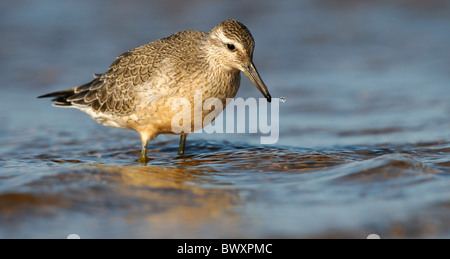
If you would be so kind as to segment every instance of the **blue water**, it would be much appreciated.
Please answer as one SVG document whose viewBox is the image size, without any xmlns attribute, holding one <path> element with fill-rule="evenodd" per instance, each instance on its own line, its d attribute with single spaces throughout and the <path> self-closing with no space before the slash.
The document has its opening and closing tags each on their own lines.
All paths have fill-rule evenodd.
<svg viewBox="0 0 450 259">
<path fill-rule="evenodd" d="M 84 238 L 308 238 L 365 238 L 370 234 L 377 234 L 384 238 L 450 237 L 450 58 L 450 4 L 445 1 L 295 1 L 140 1 L 19 1 L 0 3 L 0 179 L 0 238 L 65 238 L 70 234 L 77 234 Z M 178 137 L 162 135 L 150 145 L 150 163 L 143 167 L 134 161 L 139 155 L 140 141 L 136 132 L 104 127 L 77 110 L 52 108 L 49 101 L 35 99 L 38 95 L 79 85 L 91 80 L 92 74 L 104 72 L 120 53 L 184 29 L 208 30 L 217 23 L 228 18 L 238 19 L 249 27 L 256 41 L 254 60 L 273 97 L 286 96 L 286 103 L 280 103 L 280 137 L 277 144 L 260 145 L 261 134 L 191 134 L 188 138 L 185 157 L 177 157 Z M 243 77 L 239 97 L 262 97 L 249 80 Z"/>
</svg>

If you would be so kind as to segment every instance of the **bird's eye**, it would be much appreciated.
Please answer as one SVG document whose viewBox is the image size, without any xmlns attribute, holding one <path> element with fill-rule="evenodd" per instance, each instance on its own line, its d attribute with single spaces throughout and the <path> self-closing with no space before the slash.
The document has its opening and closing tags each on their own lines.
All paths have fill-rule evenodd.
<svg viewBox="0 0 450 259">
<path fill-rule="evenodd" d="M 232 44 L 227 44 L 227 48 L 231 51 L 233 51 L 237 48 L 234 47 L 236 46 Z"/>
</svg>

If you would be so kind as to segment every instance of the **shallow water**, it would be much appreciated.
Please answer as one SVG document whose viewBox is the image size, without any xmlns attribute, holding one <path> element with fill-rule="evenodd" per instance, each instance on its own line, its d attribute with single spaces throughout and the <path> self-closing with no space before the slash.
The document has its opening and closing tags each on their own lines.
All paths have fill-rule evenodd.
<svg viewBox="0 0 450 259">
<path fill-rule="evenodd" d="M 316 1 L 248 1 L 179 1 L 175 10 L 164 1 L 148 3 L 144 1 L 116 2 L 112 6 L 105 1 L 17 1 L 0 4 L 0 88 L 0 238 L 64 238 L 73 233 L 85 238 L 318 238 L 365 238 L 374 232 L 384 238 L 450 237 L 450 44 L 450 4 L 445 1 L 340 1 L 339 5 L 324 0 Z M 172 136 L 161 136 L 151 145 L 150 162 L 145 167 L 133 161 L 139 156 L 140 141 L 136 133 L 101 126 L 79 111 L 51 107 L 49 101 L 34 99 L 40 94 L 75 86 L 90 80 L 90 74 L 104 71 L 117 55 L 129 49 L 183 29 L 206 30 L 223 19 L 232 17 L 248 25 L 256 40 L 255 61 L 273 96 L 286 96 L 286 103 L 280 103 L 280 139 L 276 145 L 260 145 L 260 134 L 191 134 L 188 138 L 185 157 L 177 157 L 178 139 Z M 238 96 L 246 98 L 261 95 L 244 77 Z"/>
</svg>

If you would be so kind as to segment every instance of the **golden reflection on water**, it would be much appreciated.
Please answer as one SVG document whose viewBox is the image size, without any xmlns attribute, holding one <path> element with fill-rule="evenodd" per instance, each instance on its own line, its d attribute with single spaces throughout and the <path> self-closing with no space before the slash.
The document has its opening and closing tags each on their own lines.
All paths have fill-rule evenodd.
<svg viewBox="0 0 450 259">
<path fill-rule="evenodd" d="M 99 166 L 100 170 L 118 174 L 117 183 L 128 188 L 119 188 L 120 195 L 138 200 L 142 207 L 132 209 L 125 217 L 126 221 L 144 220 L 143 228 L 150 234 L 165 237 L 184 236 L 189 233 L 189 235 L 197 235 L 199 231 L 205 231 L 205 226 L 217 226 L 224 231 L 231 231 L 237 224 L 239 216 L 232 211 L 240 197 L 237 192 L 227 189 L 198 187 L 198 183 L 203 182 L 202 175 L 210 173 L 202 170 L 179 168 L 167 168 L 155 166 Z"/>
<path fill-rule="evenodd" d="M 256 177 L 260 177 L 260 181 L 269 183 L 281 180 L 280 174 L 302 173 L 320 168 L 328 168 L 344 163 L 346 159 L 328 155 L 306 153 L 302 155 L 295 151 L 267 150 L 261 149 L 207 154 L 195 156 L 188 156 L 184 159 L 175 159 L 172 164 L 155 165 L 137 166 L 132 165 L 118 166 L 97 166 L 98 171 L 109 172 L 114 179 L 115 190 L 120 198 L 125 196 L 127 200 L 138 201 L 138 206 L 131 207 L 125 217 L 127 221 L 134 222 L 138 220 L 142 225 L 141 231 L 145 231 L 159 237 L 178 237 L 203 236 L 207 233 L 214 233 L 215 237 L 222 235 L 226 236 L 245 237 L 245 232 L 241 228 L 245 221 L 240 210 L 248 200 L 249 191 L 245 186 L 249 178 L 249 173 Z M 230 183 L 223 180 L 230 177 L 234 178 Z M 223 177 L 217 181 L 214 176 Z M 253 179 L 250 184 L 256 183 Z"/>
</svg>

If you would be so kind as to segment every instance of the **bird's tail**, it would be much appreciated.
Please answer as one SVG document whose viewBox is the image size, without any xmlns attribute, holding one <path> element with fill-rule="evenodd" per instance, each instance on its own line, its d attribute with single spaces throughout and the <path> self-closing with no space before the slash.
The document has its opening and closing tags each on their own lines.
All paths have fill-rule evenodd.
<svg viewBox="0 0 450 259">
<path fill-rule="evenodd" d="M 67 107 L 68 106 L 72 106 L 72 103 L 67 100 L 67 99 L 75 94 L 75 88 L 71 88 L 73 89 L 70 89 L 54 92 L 39 96 L 36 98 L 51 98 L 53 97 L 52 101 L 53 101 L 55 106 L 63 106 Z"/>
<path fill-rule="evenodd" d="M 95 90 L 102 86 L 101 78 L 102 74 L 94 74 L 94 80 L 90 82 L 80 86 L 73 88 L 65 90 L 49 93 L 36 98 L 53 98 L 52 100 L 55 106 L 68 107 L 75 105 L 89 105 L 89 103 L 86 103 L 84 100 L 85 95 L 89 93 L 91 90 Z"/>
</svg>

